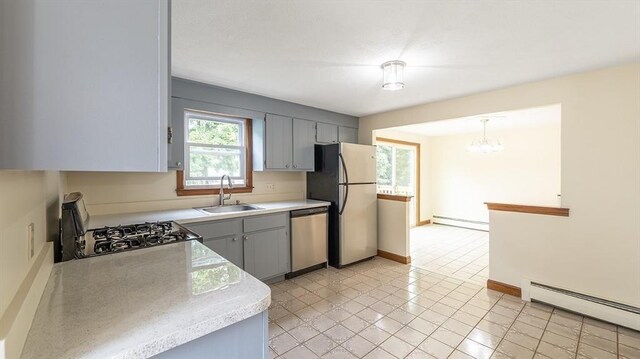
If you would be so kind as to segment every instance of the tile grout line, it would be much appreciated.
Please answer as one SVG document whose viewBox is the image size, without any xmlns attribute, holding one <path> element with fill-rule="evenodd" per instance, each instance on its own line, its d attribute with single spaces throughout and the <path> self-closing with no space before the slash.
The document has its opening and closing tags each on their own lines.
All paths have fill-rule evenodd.
<svg viewBox="0 0 640 359">
<path fill-rule="evenodd" d="M 581 325 L 580 331 L 579 332 L 577 344 L 576 349 L 576 351 L 574 355 L 574 358 L 577 358 L 579 352 L 580 342 L 581 339 L 584 326 L 584 316 L 582 316 Z"/>
</svg>

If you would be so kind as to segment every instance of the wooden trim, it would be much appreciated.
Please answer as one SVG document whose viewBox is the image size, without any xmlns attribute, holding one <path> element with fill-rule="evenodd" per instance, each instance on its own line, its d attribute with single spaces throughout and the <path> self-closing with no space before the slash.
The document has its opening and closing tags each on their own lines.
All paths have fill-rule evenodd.
<svg viewBox="0 0 640 359">
<path fill-rule="evenodd" d="M 245 118 L 245 132 L 246 144 L 245 148 L 246 152 L 246 185 L 242 187 L 233 187 L 235 188 L 225 190 L 225 193 L 251 193 L 253 190 L 253 175 L 252 148 L 253 142 L 252 133 L 252 119 L 248 118 Z M 184 171 L 178 170 L 176 173 L 176 192 L 178 196 L 214 195 L 219 194 L 221 189 L 217 188 L 184 188 Z M 229 115 L 225 115 L 223 116 L 236 117 Z"/>
<path fill-rule="evenodd" d="M 398 195 L 384 194 L 380 194 L 380 193 L 376 195 L 378 199 L 389 200 L 393 201 L 406 202 L 410 202 L 413 197 L 413 196 Z"/>
<path fill-rule="evenodd" d="M 493 290 L 501 292 L 510 295 L 515 296 L 520 298 L 522 293 L 521 292 L 521 288 L 511 285 L 496 281 L 489 279 L 487 281 L 487 288 Z"/>
<path fill-rule="evenodd" d="M 408 264 L 411 263 L 411 256 L 403 256 L 381 250 L 377 250 L 377 256 L 394 261 L 404 264 Z"/>
<path fill-rule="evenodd" d="M 551 207 L 537 206 L 523 205 L 513 204 L 495 203 L 485 202 L 489 210 L 503 211 L 524 213 L 535 214 L 548 215 L 569 217 L 569 208 Z"/>
<path fill-rule="evenodd" d="M 431 224 L 431 220 L 427 219 L 429 220 L 424 220 L 419 222 L 417 225 L 417 226 L 421 226 Z"/>
<path fill-rule="evenodd" d="M 420 144 L 419 143 L 406 141 L 393 139 L 390 138 L 376 137 L 376 142 L 383 142 L 397 144 L 409 146 L 420 146 Z"/>
<path fill-rule="evenodd" d="M 421 147 L 420 143 L 399 140 L 387 138 L 380 137 L 376 137 L 376 143 L 379 141 L 384 142 L 403 145 L 412 146 L 416 148 L 416 183 L 416 216 L 415 221 L 417 225 L 421 225 L 421 221 L 420 210 L 420 204 L 421 198 L 420 194 L 421 182 Z"/>
</svg>

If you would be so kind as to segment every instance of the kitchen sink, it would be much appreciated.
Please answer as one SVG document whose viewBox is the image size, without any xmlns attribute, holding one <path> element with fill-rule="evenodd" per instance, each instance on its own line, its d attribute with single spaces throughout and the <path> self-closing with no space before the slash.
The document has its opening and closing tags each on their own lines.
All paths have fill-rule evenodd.
<svg viewBox="0 0 640 359">
<path fill-rule="evenodd" d="M 207 214 L 217 214 L 221 213 L 240 212 L 256 210 L 262 209 L 262 208 L 255 206 L 247 204 L 237 204 L 235 205 L 228 205 L 208 207 L 195 208 L 198 210 Z"/>
</svg>

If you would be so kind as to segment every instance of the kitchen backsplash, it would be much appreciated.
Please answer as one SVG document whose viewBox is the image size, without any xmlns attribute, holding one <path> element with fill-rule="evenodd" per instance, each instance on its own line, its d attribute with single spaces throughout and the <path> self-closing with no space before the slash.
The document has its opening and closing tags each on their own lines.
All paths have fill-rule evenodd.
<svg viewBox="0 0 640 359">
<path fill-rule="evenodd" d="M 176 171 L 170 171 L 166 173 L 127 173 L 105 172 L 67 172 L 67 187 L 69 192 L 83 192 L 88 211 L 93 215 L 187 208 L 217 204 L 217 196 L 212 195 L 204 196 L 177 196 L 175 191 L 176 187 Z M 232 194 L 232 201 L 239 200 L 246 203 L 254 203 L 274 201 L 297 200 L 305 198 L 306 186 L 306 174 L 302 172 L 253 172 L 254 192 L 246 194 Z M 267 188 L 267 184 L 273 184 L 274 188 L 270 192 Z"/>
</svg>

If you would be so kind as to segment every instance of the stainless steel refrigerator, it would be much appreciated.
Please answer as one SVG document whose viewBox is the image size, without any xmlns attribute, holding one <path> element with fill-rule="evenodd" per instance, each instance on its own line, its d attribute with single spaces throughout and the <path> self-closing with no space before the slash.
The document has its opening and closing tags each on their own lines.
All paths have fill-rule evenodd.
<svg viewBox="0 0 640 359">
<path fill-rule="evenodd" d="M 345 143 L 325 145 L 315 145 L 315 171 L 307 173 L 307 198 L 332 202 L 329 211 L 328 257 L 330 265 L 338 268 L 371 258 L 377 254 L 377 208 L 376 173 L 376 152 L 374 146 Z"/>
</svg>

